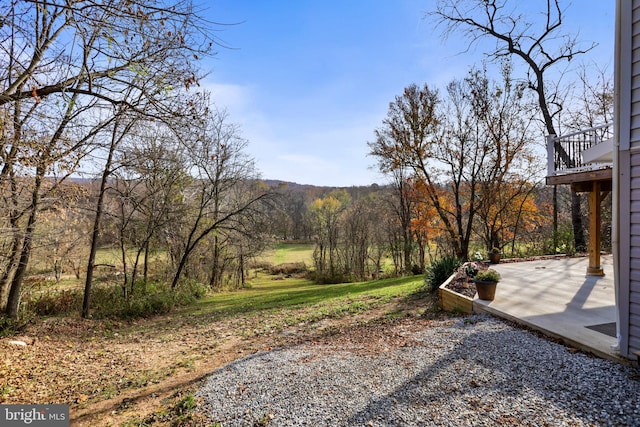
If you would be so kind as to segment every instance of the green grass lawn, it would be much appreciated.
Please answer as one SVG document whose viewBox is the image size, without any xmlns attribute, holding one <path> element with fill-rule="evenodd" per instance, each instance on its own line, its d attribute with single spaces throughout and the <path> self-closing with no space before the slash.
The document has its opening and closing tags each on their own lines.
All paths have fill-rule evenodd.
<svg viewBox="0 0 640 427">
<path fill-rule="evenodd" d="M 319 285 L 306 278 L 274 276 L 261 272 L 255 275 L 252 273 L 248 281 L 248 287 L 238 290 L 211 294 L 191 305 L 176 309 L 183 315 L 216 319 L 232 319 L 237 317 L 272 316 L 281 317 L 275 323 L 286 324 L 316 320 L 328 317 L 333 318 L 362 312 L 389 302 L 397 298 L 407 298 L 417 293 L 423 285 L 423 276 L 395 278 L 363 282 Z M 264 255 L 263 260 L 275 264 L 304 262 L 308 267 L 313 264 L 313 244 L 289 243 L 281 243 Z M 98 263 L 117 265 L 121 264 L 116 250 L 100 249 L 97 258 Z M 60 288 L 74 288 L 81 289 L 83 283 L 73 278 L 65 278 Z M 165 255 L 161 253 L 155 255 L 156 259 Z"/>
<path fill-rule="evenodd" d="M 288 324 L 294 322 L 317 320 L 324 317 L 335 317 L 361 312 L 390 301 L 395 298 L 407 298 L 419 292 L 423 284 L 423 276 L 417 276 L 379 280 L 374 281 L 327 285 L 319 285 L 305 279 L 295 278 L 274 281 L 272 276 L 263 275 L 251 281 L 251 288 L 238 291 L 214 294 L 199 301 L 194 305 L 184 309 L 184 314 L 220 318 L 228 318 L 239 315 L 279 314 L 287 316 L 287 312 L 295 313 L 295 317 L 284 321 Z"/>
<path fill-rule="evenodd" d="M 313 256 L 314 244 L 310 243 L 278 243 L 275 248 L 264 253 L 260 258 L 260 259 L 271 263 L 275 265 L 279 264 L 288 263 L 304 262 L 308 266 L 313 265 Z"/>
</svg>

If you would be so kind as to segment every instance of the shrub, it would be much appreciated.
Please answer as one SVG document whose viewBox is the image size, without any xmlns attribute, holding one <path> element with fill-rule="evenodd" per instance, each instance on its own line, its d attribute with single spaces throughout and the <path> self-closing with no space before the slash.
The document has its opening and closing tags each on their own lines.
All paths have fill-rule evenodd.
<svg viewBox="0 0 640 427">
<path fill-rule="evenodd" d="M 250 269 L 268 271 L 273 267 L 273 264 L 269 262 L 265 261 L 251 261 L 248 266 Z"/>
<path fill-rule="evenodd" d="M 127 301 L 123 301 L 118 310 L 109 317 L 116 317 L 124 319 L 143 317 L 149 317 L 155 315 L 167 313 L 172 309 L 174 305 L 172 296 L 167 294 L 152 294 L 142 298 L 132 298 Z"/>
<path fill-rule="evenodd" d="M 414 275 L 424 274 L 424 269 L 420 266 L 416 264 L 413 264 L 411 270 Z"/>
<path fill-rule="evenodd" d="M 22 310 L 20 314 L 18 319 L 14 319 L 1 315 L 0 316 L 0 337 L 9 336 L 14 335 L 23 331 L 27 327 L 30 322 L 32 317 L 32 313 Z"/>
<path fill-rule="evenodd" d="M 335 273 L 332 275 L 328 273 L 322 274 L 317 273 L 319 272 L 312 272 L 311 277 L 314 282 L 318 284 L 332 284 L 347 283 L 351 283 L 353 280 L 343 274 Z"/>
<path fill-rule="evenodd" d="M 40 316 L 54 316 L 77 312 L 81 311 L 83 297 L 81 293 L 76 290 L 66 290 L 58 291 L 51 290 L 41 293 L 33 293 L 24 296 L 23 303 L 25 309 L 33 312 L 33 314 Z"/>
<path fill-rule="evenodd" d="M 462 261 L 455 257 L 451 256 L 446 256 L 433 262 L 427 269 L 425 276 L 425 286 L 434 293 L 437 289 L 443 283 L 462 265 Z"/>
<path fill-rule="evenodd" d="M 553 246 L 553 235 L 545 241 L 544 248 L 543 252 L 550 254 L 559 253 L 563 253 L 569 256 L 573 256 L 576 252 L 573 230 L 571 226 L 564 225 L 560 226 L 558 231 L 555 235 L 555 238 L 557 246 L 554 253 Z"/>
<path fill-rule="evenodd" d="M 149 316 L 166 313 L 178 306 L 188 305 L 205 296 L 208 290 L 206 286 L 192 281 L 186 281 L 173 291 L 169 284 L 158 282 L 149 282 L 144 287 L 140 284 L 128 298 L 123 297 L 122 287 L 118 285 L 107 285 L 93 286 L 91 294 L 91 313 L 94 318 L 122 318 L 126 319 Z M 81 312 L 83 293 L 78 290 L 66 290 L 27 294 L 23 299 L 23 310 L 35 315 L 44 316 L 67 315 Z"/>
<path fill-rule="evenodd" d="M 481 271 L 476 274 L 475 279 L 475 280 L 480 281 L 500 282 L 501 277 L 499 273 L 499 272 L 493 269 L 486 269 L 488 270 Z"/>
<path fill-rule="evenodd" d="M 284 275 L 303 274 L 307 272 L 308 268 L 304 262 L 296 262 L 294 263 L 285 263 L 276 265 L 269 268 L 269 274 L 276 275 L 280 274 Z"/>
<path fill-rule="evenodd" d="M 150 282 L 144 287 L 138 286 L 135 292 L 126 299 L 122 296 L 121 287 L 112 287 L 95 296 L 92 300 L 92 311 L 96 317 L 110 317 L 127 318 L 146 317 L 169 312 L 175 307 L 190 304 L 206 295 L 208 289 L 203 285 L 194 281 L 186 281 L 173 291 L 169 284 L 161 282 Z"/>
</svg>

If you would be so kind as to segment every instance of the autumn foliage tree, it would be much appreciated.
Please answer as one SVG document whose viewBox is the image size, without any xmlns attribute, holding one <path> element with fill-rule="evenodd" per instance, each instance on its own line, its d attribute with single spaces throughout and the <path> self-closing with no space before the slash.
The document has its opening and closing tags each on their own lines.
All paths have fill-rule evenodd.
<svg viewBox="0 0 640 427">
<path fill-rule="evenodd" d="M 478 176 L 478 186 L 477 195 L 482 201 L 477 207 L 477 215 L 484 229 L 483 237 L 487 249 L 500 248 L 515 235 L 522 216 L 527 211 L 523 209 L 525 205 L 533 196 L 536 181 L 540 175 L 542 161 L 533 149 L 535 145 L 531 130 L 532 121 L 528 107 L 523 99 L 524 84 L 513 82 L 509 62 L 504 62 L 502 70 L 502 81 L 500 85 L 491 82 L 486 75 L 486 71 L 473 70 L 466 80 L 471 96 L 472 115 L 477 120 L 479 133 L 486 141 L 486 158 Z M 511 235 L 506 234 L 506 230 L 510 231 Z"/>
<path fill-rule="evenodd" d="M 411 168 L 418 179 L 424 183 L 425 195 L 430 204 L 434 207 L 452 246 L 456 256 L 466 258 L 472 230 L 471 225 L 475 211 L 472 205 L 470 210 L 467 202 L 476 203 L 473 195 L 465 195 L 462 191 L 466 178 L 475 179 L 474 170 L 469 174 L 463 173 L 463 167 L 475 164 L 466 160 L 471 153 L 465 149 L 465 145 L 471 144 L 472 135 L 462 116 L 463 108 L 459 82 L 453 82 L 448 88 L 453 109 L 460 120 L 457 124 L 461 126 L 444 127 L 447 118 L 440 113 L 439 108 L 441 101 L 437 91 L 429 88 L 426 84 L 421 87 L 414 84 L 405 88 L 402 96 L 397 96 L 394 102 L 390 103 L 387 117 L 383 122 L 383 126 L 375 131 L 376 140 L 369 144 L 371 154 L 382 160 L 379 164 L 383 171 L 401 168 Z M 454 203 L 450 206 L 449 201 L 440 193 L 441 186 L 451 187 Z"/>
<path fill-rule="evenodd" d="M 577 35 L 564 31 L 565 15 L 561 0 L 550 0 L 543 2 L 539 12 L 541 18 L 533 22 L 517 7 L 525 3 L 506 0 L 439 0 L 434 11 L 430 14 L 441 26 L 444 36 L 461 33 L 468 39 L 470 47 L 485 39 L 491 40 L 495 44 L 486 54 L 498 62 L 510 57 L 524 65 L 526 72 L 526 89 L 531 90 L 536 99 L 537 109 L 547 135 L 559 135 L 557 127 L 557 117 L 566 105 L 560 95 L 558 74 L 552 76 L 553 72 L 578 56 L 586 53 L 595 47 L 596 43 L 580 44 Z M 580 199 L 578 193 L 572 192 L 572 224 L 576 248 L 586 247 L 583 230 Z M 574 161 L 558 144 L 554 149 L 570 168 Z"/>
<path fill-rule="evenodd" d="M 538 187 L 535 183 L 524 181 L 505 182 L 500 186 L 500 190 L 494 194 L 492 203 L 481 206 L 478 211 L 477 234 L 482 240 L 486 248 L 503 248 L 510 243 L 513 251 L 518 237 L 523 234 L 536 232 L 537 227 L 545 222 L 544 217 L 535 202 L 534 195 Z"/>
<path fill-rule="evenodd" d="M 340 260 L 338 253 L 339 233 L 339 221 L 340 215 L 346 208 L 350 198 L 346 192 L 342 191 L 336 191 L 324 197 L 314 200 L 309 207 L 309 213 L 315 234 L 316 244 L 313 256 L 315 267 L 315 273 L 319 282 L 334 282 L 344 275 L 344 271 L 341 267 Z"/>
<path fill-rule="evenodd" d="M 495 204 L 501 185 L 521 175 L 533 173 L 535 162 L 528 137 L 528 124 L 532 120 L 525 114 L 521 87 L 511 81 L 509 62 L 502 66 L 501 81 L 497 83 L 488 78 L 485 70 L 472 70 L 466 79 L 453 81 L 447 87 L 447 96 L 443 101 L 436 91 L 426 86 L 411 85 L 390 104 L 388 114 L 381 128 L 376 130 L 376 140 L 369 144 L 372 155 L 376 156 L 383 171 L 409 167 L 414 172 L 416 181 L 421 182 L 425 200 L 433 208 L 454 255 L 460 258 L 467 258 L 476 219 L 482 208 Z"/>
<path fill-rule="evenodd" d="M 412 182 L 410 189 L 411 197 L 415 202 L 412 207 L 412 211 L 410 228 L 418 249 L 417 263 L 424 272 L 427 255 L 431 258 L 437 255 L 438 249 L 446 244 L 446 240 L 442 241 L 443 233 L 443 229 L 436 210 L 434 206 L 429 202 L 429 198 L 426 194 L 426 187 L 423 181 Z M 440 196 L 441 203 L 446 203 L 446 195 L 443 189 Z M 436 254 L 432 254 L 431 249 L 432 244 L 435 244 L 436 250 Z"/>
</svg>

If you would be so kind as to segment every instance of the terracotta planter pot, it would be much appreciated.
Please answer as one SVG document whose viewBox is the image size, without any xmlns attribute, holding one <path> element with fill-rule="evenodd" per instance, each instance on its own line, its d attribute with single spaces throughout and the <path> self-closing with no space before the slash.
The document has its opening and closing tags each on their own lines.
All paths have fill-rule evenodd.
<svg viewBox="0 0 640 427">
<path fill-rule="evenodd" d="M 490 263 L 494 264 L 498 264 L 500 262 L 501 258 L 501 254 L 499 253 L 494 253 L 490 252 L 488 255 L 489 257 Z"/>
<path fill-rule="evenodd" d="M 496 288 L 497 286 L 497 282 L 489 281 L 482 281 L 474 280 L 479 299 L 484 300 L 493 301 L 495 297 Z"/>
</svg>

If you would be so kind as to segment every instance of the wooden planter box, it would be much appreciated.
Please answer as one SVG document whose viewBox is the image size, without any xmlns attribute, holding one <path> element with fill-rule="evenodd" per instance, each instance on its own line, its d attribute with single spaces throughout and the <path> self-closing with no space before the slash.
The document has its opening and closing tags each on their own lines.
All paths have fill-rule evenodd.
<svg viewBox="0 0 640 427">
<path fill-rule="evenodd" d="M 440 308 L 445 311 L 455 311 L 469 314 L 473 314 L 473 299 L 445 287 L 455 278 L 455 273 L 446 280 L 438 289 Z"/>
</svg>

